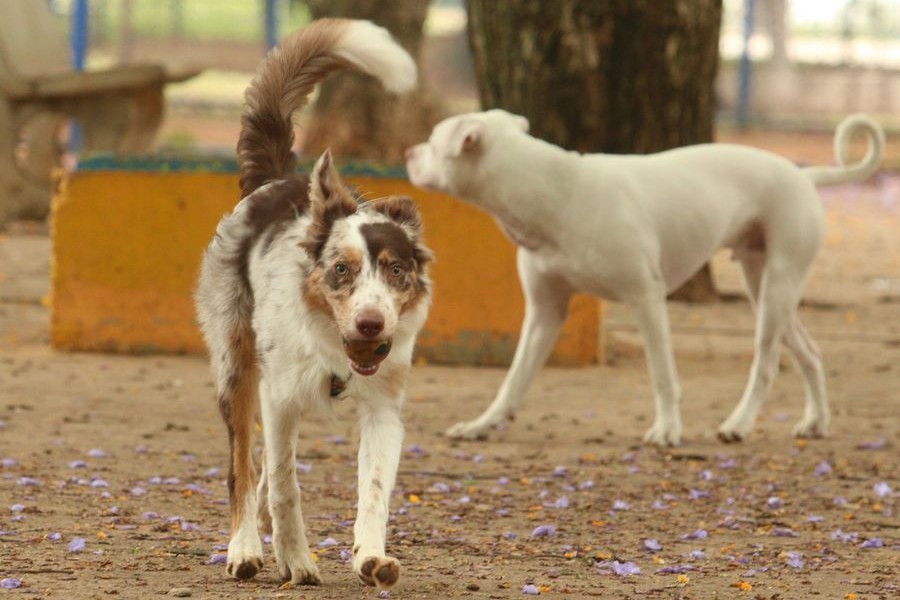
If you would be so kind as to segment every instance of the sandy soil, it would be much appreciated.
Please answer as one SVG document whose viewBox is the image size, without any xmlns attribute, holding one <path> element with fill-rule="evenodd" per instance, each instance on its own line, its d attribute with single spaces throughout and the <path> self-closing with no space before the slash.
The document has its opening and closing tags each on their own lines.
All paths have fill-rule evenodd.
<svg viewBox="0 0 900 600">
<path fill-rule="evenodd" d="M 825 191 L 830 236 L 813 273 L 802 315 L 823 349 L 834 412 L 833 434 L 827 440 L 794 441 L 789 430 L 802 411 L 802 386 L 795 370 L 786 361 L 753 437 L 741 445 L 720 445 L 713 433 L 740 395 L 751 357 L 752 319 L 744 301 L 727 301 L 705 306 L 671 305 L 676 350 L 684 391 L 685 445 L 665 452 L 639 444 L 651 418 L 651 394 L 633 321 L 622 307 L 610 306 L 605 329 L 611 363 L 587 369 L 544 369 L 517 420 L 484 443 L 452 443 L 438 434 L 456 420 L 473 417 L 490 400 L 505 373 L 498 369 L 416 367 L 410 382 L 406 440 L 389 530 L 389 551 L 401 559 L 403 572 L 392 598 L 520 598 L 526 590 L 557 598 L 895 598 L 900 588 L 898 425 L 900 380 L 900 178 L 885 177 L 874 187 L 850 186 Z M 318 589 L 280 590 L 269 552 L 265 571 L 244 584 L 228 579 L 219 561 L 227 541 L 226 438 L 215 407 L 207 366 L 202 358 L 61 354 L 48 349 L 47 280 L 50 244 L 41 228 L 20 227 L 0 239 L 0 581 L 24 598 L 145 598 L 177 592 L 201 598 L 374 598 L 378 593 L 358 583 L 340 554 L 351 546 L 355 496 L 355 430 L 352 406 L 338 406 L 338 420 L 305 424 L 298 461 L 307 522 L 326 584 Z M 717 282 L 729 298 L 740 288 L 736 271 L 723 254 L 715 262 Z"/>
</svg>

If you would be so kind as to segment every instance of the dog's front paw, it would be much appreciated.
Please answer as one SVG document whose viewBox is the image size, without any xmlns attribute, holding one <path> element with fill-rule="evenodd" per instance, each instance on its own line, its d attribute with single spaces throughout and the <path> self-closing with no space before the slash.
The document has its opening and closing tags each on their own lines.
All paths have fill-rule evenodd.
<svg viewBox="0 0 900 600">
<path fill-rule="evenodd" d="M 288 555 L 277 559 L 278 567 L 278 571 L 282 581 L 286 583 L 289 582 L 293 585 L 321 585 L 322 581 L 317 567 L 311 555 L 308 551 L 304 552 L 297 551 L 288 553 Z"/>
<path fill-rule="evenodd" d="M 400 564 L 398 560 L 392 557 L 381 557 L 369 556 L 361 559 L 355 563 L 354 570 L 360 579 L 367 585 L 381 589 L 388 589 L 398 582 L 400 573 Z"/>
<path fill-rule="evenodd" d="M 830 422 L 830 417 L 827 415 L 822 416 L 816 415 L 811 415 L 807 414 L 793 427 L 793 436 L 800 438 L 822 438 L 827 436 Z"/>
<path fill-rule="evenodd" d="M 745 419 L 741 420 L 732 416 L 720 425 L 717 433 L 719 440 L 725 443 L 731 443 L 740 442 L 747 438 L 753 429 L 753 421 Z"/>
<path fill-rule="evenodd" d="M 657 419 L 649 430 L 644 434 L 644 443 L 655 445 L 659 447 L 668 447 L 677 446 L 681 444 L 682 428 L 680 419 L 674 418 L 666 420 Z"/>
<path fill-rule="evenodd" d="M 478 420 L 466 422 L 460 422 L 452 426 L 445 431 L 445 436 L 451 439 L 462 440 L 483 440 L 487 439 L 489 430 L 491 429 L 491 424 L 487 423 L 483 423 Z"/>
<path fill-rule="evenodd" d="M 262 549 L 261 544 L 251 544 L 245 545 L 237 544 L 233 541 L 229 545 L 227 557 L 226 570 L 227 574 L 237 579 L 244 580 L 253 578 L 263 567 Z"/>
</svg>

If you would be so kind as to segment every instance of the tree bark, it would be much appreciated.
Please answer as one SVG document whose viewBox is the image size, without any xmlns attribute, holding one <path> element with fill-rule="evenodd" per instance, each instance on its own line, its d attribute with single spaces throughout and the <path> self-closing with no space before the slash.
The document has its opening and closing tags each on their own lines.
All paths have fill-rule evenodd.
<svg viewBox="0 0 900 600">
<path fill-rule="evenodd" d="M 722 0 L 467 0 L 468 31 L 483 108 L 500 107 L 528 118 L 535 136 L 570 150 L 624 154 L 657 152 L 679 146 L 712 141 L 715 112 L 714 83 L 717 67 Z M 684 299 L 707 300 L 717 297 L 708 265 L 674 295 Z"/>
<path fill-rule="evenodd" d="M 386 93 L 377 81 L 357 73 L 348 72 L 339 74 L 324 83 L 313 106 L 310 120 L 304 128 L 303 149 L 305 153 L 317 154 L 330 147 L 337 155 L 401 163 L 406 148 L 427 138 L 431 129 L 443 116 L 438 102 L 420 84 L 414 92 L 399 97 Z M 388 29 L 395 38 L 417 61 L 423 37 L 423 27 L 429 5 L 428 0 L 306 0 L 313 18 L 336 17 L 367 19 Z"/>
</svg>

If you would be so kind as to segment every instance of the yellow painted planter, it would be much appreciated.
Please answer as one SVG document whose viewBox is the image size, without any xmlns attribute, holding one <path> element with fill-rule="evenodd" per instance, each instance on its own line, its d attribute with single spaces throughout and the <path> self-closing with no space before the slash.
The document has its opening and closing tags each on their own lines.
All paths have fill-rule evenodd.
<svg viewBox="0 0 900 600">
<path fill-rule="evenodd" d="M 195 319 L 192 296 L 201 256 L 223 214 L 229 212 L 238 199 L 237 176 L 230 162 L 145 160 L 124 163 L 100 159 L 62 181 L 54 201 L 52 224 L 53 248 L 51 329 L 53 346 L 63 349 L 126 352 L 202 352 L 204 348 Z M 347 169 L 344 178 L 369 197 L 397 194 L 409 195 L 417 201 L 423 213 L 427 243 L 438 256 L 431 273 L 436 287 L 430 318 L 419 339 L 418 355 L 428 362 L 502 365 L 510 362 L 525 309 L 515 270 L 514 248 L 485 213 L 453 197 L 414 189 L 399 172 L 356 167 Z M 578 296 L 572 303 L 571 314 L 551 360 L 557 364 L 582 365 L 598 361 L 600 312 L 597 300 Z"/>
</svg>

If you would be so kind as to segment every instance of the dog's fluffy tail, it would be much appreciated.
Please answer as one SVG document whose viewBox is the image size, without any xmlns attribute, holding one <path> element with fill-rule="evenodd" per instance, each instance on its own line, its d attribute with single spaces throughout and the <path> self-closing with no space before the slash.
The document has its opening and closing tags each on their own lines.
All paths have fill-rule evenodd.
<svg viewBox="0 0 900 600">
<path fill-rule="evenodd" d="M 296 32 L 270 53 L 262 63 L 245 96 L 245 104 L 241 119 L 242 129 L 238 144 L 241 194 L 245 197 L 268 181 L 281 178 L 293 168 L 292 146 L 294 138 L 291 114 L 305 104 L 315 85 L 336 70 L 354 68 L 379 79 L 387 90 L 397 93 L 410 90 L 416 83 L 417 74 L 415 62 L 409 54 L 393 40 L 388 31 L 367 21 L 339 19 L 321 19 Z"/>
<path fill-rule="evenodd" d="M 834 142 L 836 159 L 839 166 L 820 166 L 808 167 L 803 170 L 816 185 L 826 185 L 866 179 L 875 172 L 882 162 L 885 142 L 885 135 L 880 125 L 865 114 L 855 114 L 847 117 L 840 123 L 836 131 Z M 863 159 L 851 165 L 846 164 L 848 142 L 854 133 L 862 131 L 868 139 L 868 149 Z"/>
</svg>

